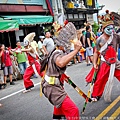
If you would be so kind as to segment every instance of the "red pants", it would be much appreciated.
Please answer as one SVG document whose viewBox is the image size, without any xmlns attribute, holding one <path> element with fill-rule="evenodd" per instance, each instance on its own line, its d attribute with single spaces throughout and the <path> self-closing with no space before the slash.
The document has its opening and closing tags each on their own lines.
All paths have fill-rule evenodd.
<svg viewBox="0 0 120 120">
<path fill-rule="evenodd" d="M 106 83 L 108 80 L 110 70 L 110 66 L 108 65 L 104 62 L 105 63 L 101 63 L 103 64 L 101 65 L 97 75 L 96 81 L 94 85 L 92 95 L 94 97 L 98 97 L 96 96 L 101 97 L 102 96 Z M 116 69 L 115 70 L 114 76 L 120 81 L 120 70 Z M 93 75 L 88 75 L 89 77 L 88 78 Z M 89 81 L 91 80 L 86 80 Z M 93 72 L 93 69 L 92 70 Z"/>
<path fill-rule="evenodd" d="M 60 107 L 58 108 L 54 107 L 53 119 L 61 119 L 61 117 L 65 116 L 67 120 L 80 120 L 79 111 L 77 107 L 69 97 L 67 96 L 64 100 Z"/>
<path fill-rule="evenodd" d="M 32 81 L 30 79 L 33 74 L 34 74 L 34 70 L 33 70 L 32 66 L 29 66 L 25 71 L 23 78 L 24 82 L 24 85 L 26 89 L 27 90 L 33 87 L 34 87 L 34 85 Z M 37 61 L 33 64 L 35 64 L 36 69 L 38 73 L 42 78 L 43 75 L 43 71 L 41 74 L 40 72 L 40 68 L 41 66 Z"/>
</svg>

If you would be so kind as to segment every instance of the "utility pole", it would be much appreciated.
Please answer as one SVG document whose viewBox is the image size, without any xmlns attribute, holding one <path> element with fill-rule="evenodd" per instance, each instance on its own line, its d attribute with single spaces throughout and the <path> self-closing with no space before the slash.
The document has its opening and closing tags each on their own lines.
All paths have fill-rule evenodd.
<svg viewBox="0 0 120 120">
<path fill-rule="evenodd" d="M 52 0 L 52 4 L 54 16 L 54 21 L 57 21 L 58 19 L 58 12 L 57 1 L 56 0 Z"/>
<path fill-rule="evenodd" d="M 64 14 L 64 10 L 62 0 L 52 0 L 52 4 L 54 15 L 54 21 L 58 21 L 60 25 L 61 24 L 62 25 L 64 21 L 64 17 L 65 19 Z"/>
</svg>

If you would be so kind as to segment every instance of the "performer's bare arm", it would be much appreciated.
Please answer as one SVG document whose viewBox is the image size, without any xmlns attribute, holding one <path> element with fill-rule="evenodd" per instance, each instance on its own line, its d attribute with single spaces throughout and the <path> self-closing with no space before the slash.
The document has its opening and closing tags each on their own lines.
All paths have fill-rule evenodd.
<svg viewBox="0 0 120 120">
<path fill-rule="evenodd" d="M 97 70 L 98 68 L 97 63 L 98 55 L 98 51 L 95 47 L 95 50 L 93 56 L 93 64 L 95 69 Z"/>
<path fill-rule="evenodd" d="M 11 55 L 12 54 L 13 56 L 13 53 L 10 49 L 9 51 Z"/>
<path fill-rule="evenodd" d="M 75 43 L 74 47 L 74 51 L 73 51 L 66 55 L 61 57 L 59 55 L 56 59 L 56 65 L 60 67 L 61 68 L 65 67 L 71 60 L 78 52 L 80 49 L 81 47 L 82 49 L 82 44 L 80 42 L 76 42 L 78 43 Z"/>
<path fill-rule="evenodd" d="M 103 45 L 104 45 L 106 41 L 104 40 L 102 36 L 101 37 L 97 39 L 96 43 L 96 47 L 93 55 L 93 64 L 95 69 L 97 70 L 98 68 L 97 62 L 99 55 L 99 51 Z"/>
<path fill-rule="evenodd" d="M 21 49 L 22 52 L 30 52 L 34 53 L 33 48 L 31 47 L 29 48 Z"/>
</svg>

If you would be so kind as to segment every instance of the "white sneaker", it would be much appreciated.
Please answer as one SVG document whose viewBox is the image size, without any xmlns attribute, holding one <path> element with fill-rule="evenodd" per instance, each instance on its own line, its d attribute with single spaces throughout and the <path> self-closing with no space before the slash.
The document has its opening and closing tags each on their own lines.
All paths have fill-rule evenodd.
<svg viewBox="0 0 120 120">
<path fill-rule="evenodd" d="M 93 102 L 97 102 L 97 99 L 95 98 L 91 98 Z"/>
<path fill-rule="evenodd" d="M 27 89 L 29 90 L 24 90 L 23 93 L 26 93 L 31 91 L 31 89 Z"/>
</svg>

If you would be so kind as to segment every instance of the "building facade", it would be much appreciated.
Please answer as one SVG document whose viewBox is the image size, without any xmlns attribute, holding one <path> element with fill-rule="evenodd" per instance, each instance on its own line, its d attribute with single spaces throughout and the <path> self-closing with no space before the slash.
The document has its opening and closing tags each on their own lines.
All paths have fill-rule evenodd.
<svg viewBox="0 0 120 120">
<path fill-rule="evenodd" d="M 95 13 L 97 13 L 98 15 L 98 13 L 101 8 L 99 8 L 97 1 L 98 0 L 52 0 L 53 4 L 54 20 L 59 21 L 59 17 L 63 16 L 62 15 L 64 16 L 63 19 L 64 21 L 64 17 L 70 22 L 73 22 L 77 29 L 79 29 L 84 26 L 85 21 L 86 22 L 90 22 L 88 23 L 94 24 L 93 15 Z"/>
<path fill-rule="evenodd" d="M 3 43 L 7 47 L 11 46 L 13 49 L 16 45 L 16 41 L 19 40 L 22 42 L 23 42 L 23 38 L 29 33 L 31 32 L 35 32 L 36 34 L 35 40 L 38 41 L 38 37 L 43 31 L 43 27 L 46 27 L 52 24 L 53 20 L 53 14 L 51 10 L 50 1 L 51 0 L 28 0 L 30 1 L 22 0 L 4 0 L 0 1 L 0 24 L 4 27 L 0 28 L 0 43 Z M 12 23 L 13 22 L 14 22 L 16 21 L 18 25 L 16 29 L 14 24 L 14 27 Z"/>
</svg>

